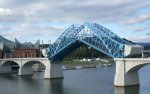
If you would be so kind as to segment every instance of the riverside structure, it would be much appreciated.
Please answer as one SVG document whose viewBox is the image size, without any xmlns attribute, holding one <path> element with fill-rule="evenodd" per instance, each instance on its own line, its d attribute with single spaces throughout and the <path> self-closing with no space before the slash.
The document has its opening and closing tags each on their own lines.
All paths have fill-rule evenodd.
<svg viewBox="0 0 150 94">
<path fill-rule="evenodd" d="M 99 52 L 104 54 L 111 58 L 118 58 L 134 56 L 138 56 L 142 54 L 143 47 L 140 46 L 133 43 L 122 38 L 121 38 L 108 29 L 96 23 L 86 23 L 83 25 L 72 25 L 62 33 L 56 41 L 47 48 L 42 51 L 43 55 L 47 58 L 20 58 L 16 59 L 14 58 L 6 59 L 2 59 L 0 63 L 1 64 L 0 68 L 2 73 L 6 73 L 10 72 L 11 63 L 8 63 L 8 61 L 12 62 L 16 62 L 20 67 L 19 70 L 18 75 L 26 75 L 31 74 L 32 71 L 31 70 L 32 61 L 37 62 L 35 61 L 40 62 L 44 65 L 45 65 L 45 73 L 44 77 L 47 78 L 58 78 L 63 77 L 62 69 L 61 64 L 61 60 L 62 62 L 63 58 L 76 49 L 82 44 L 84 44 L 98 51 Z M 122 78 L 121 83 L 124 82 L 124 74 L 122 74 L 123 72 L 119 74 L 116 74 L 115 79 L 118 79 L 119 75 L 122 75 Z M 117 67 L 119 66 L 117 62 L 117 66 L 116 73 L 118 73 L 119 69 L 125 66 Z M 126 84 L 121 84 L 115 80 L 116 85 L 122 85 L 126 86 Z"/>
<path fill-rule="evenodd" d="M 0 59 L 0 73 L 11 73 L 13 72 L 12 68 L 14 64 L 18 66 L 19 67 L 18 74 L 19 75 L 29 75 L 33 74 L 33 70 L 32 68 L 33 64 L 37 64 L 38 63 L 42 64 L 45 68 L 43 71 L 45 71 L 44 78 L 59 78 L 63 77 L 62 68 L 61 64 L 62 63 L 58 62 L 53 63 L 48 60 L 48 58 L 11 58 L 7 59 Z"/>
<path fill-rule="evenodd" d="M 139 76 L 138 71 L 143 67 L 149 64 L 150 64 L 150 58 L 115 58 L 116 66 L 116 70 L 114 84 L 116 86 L 127 86 L 140 85 Z"/>
</svg>

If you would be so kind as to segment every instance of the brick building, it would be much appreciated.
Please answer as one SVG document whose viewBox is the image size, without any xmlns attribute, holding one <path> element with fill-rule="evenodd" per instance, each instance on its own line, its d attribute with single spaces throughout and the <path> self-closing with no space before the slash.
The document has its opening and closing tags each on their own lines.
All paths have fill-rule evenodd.
<svg viewBox="0 0 150 94">
<path fill-rule="evenodd" d="M 33 44 L 30 42 L 26 42 L 22 44 L 23 43 L 20 43 L 16 38 L 15 40 L 15 45 L 13 51 L 13 58 L 33 58 L 40 57 L 41 56 L 40 52 L 40 48 L 39 47 L 40 43 L 39 40 L 34 44 Z"/>
</svg>

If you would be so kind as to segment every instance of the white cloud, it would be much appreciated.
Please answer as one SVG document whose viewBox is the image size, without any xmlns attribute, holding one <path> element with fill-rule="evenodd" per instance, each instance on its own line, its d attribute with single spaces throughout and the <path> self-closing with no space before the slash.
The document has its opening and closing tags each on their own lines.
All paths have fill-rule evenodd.
<svg viewBox="0 0 150 94">
<path fill-rule="evenodd" d="M 11 10 L 6 8 L 7 9 L 3 8 L 0 8 L 0 16 L 8 16 L 12 14 L 12 11 Z"/>
<path fill-rule="evenodd" d="M 54 39 L 56 39 L 64 30 L 64 28 L 62 27 L 56 26 L 52 26 L 44 25 L 46 26 L 41 26 L 37 24 L 33 24 L 25 23 L 23 24 L 17 25 L 12 27 L 11 30 L 13 31 L 1 31 L 1 35 L 2 35 L 11 40 L 14 41 L 15 37 L 16 38 L 22 42 L 34 41 L 32 42 L 34 42 L 39 39 L 46 41 L 50 40 L 51 39 L 53 43 Z"/>
<path fill-rule="evenodd" d="M 42 1 L 38 0 L 37 2 L 26 0 L 22 2 L 23 5 L 22 6 L 18 5 L 19 6 L 13 6 L 19 3 L 20 4 L 21 2 L 18 0 L 13 0 L 13 1 L 12 5 L 8 6 L 13 10 L 14 10 L 14 19 L 19 20 L 23 20 L 40 21 L 42 20 L 62 22 L 71 23 L 82 23 L 87 21 L 105 22 L 118 22 L 126 20 L 129 17 L 137 13 L 136 12 L 136 11 L 141 9 L 146 6 L 150 5 L 150 2 L 146 1 L 140 1 L 122 0 L 99 0 L 83 0 L 79 2 L 78 4 L 79 0 L 64 0 L 63 2 L 59 3 L 61 1 L 57 0 L 49 0 L 51 1 L 44 0 Z M 133 21 L 128 21 L 131 22 Z"/>
<path fill-rule="evenodd" d="M 143 38 L 127 38 L 133 41 L 134 42 L 141 42 L 146 43 L 150 43 L 150 37 L 145 38 L 147 37 Z"/>
<path fill-rule="evenodd" d="M 143 31 L 150 28 L 145 28 L 148 26 L 141 27 L 133 26 L 136 24 L 144 24 L 145 26 L 145 22 L 150 20 L 150 15 L 148 12 L 144 13 L 139 13 L 141 10 L 150 6 L 150 2 L 147 0 L 62 0 L 64 1 L 56 0 L 5 0 L 1 0 L 0 7 L 1 5 L 0 12 L 0 22 L 3 23 L 8 23 L 12 25 L 6 26 L 0 26 L 0 30 L 4 30 L 0 32 L 0 33 L 8 37 L 9 38 L 14 40 L 14 37 L 16 37 L 23 41 L 29 41 L 29 39 L 37 40 L 39 38 L 47 39 L 49 38 L 54 40 L 55 39 L 60 35 L 60 33 L 64 31 L 64 28 L 62 27 L 51 25 L 52 26 L 45 25 L 46 22 L 46 24 L 50 22 L 53 23 L 63 23 L 72 24 L 76 23 L 81 24 L 85 22 L 109 23 L 123 24 L 125 27 L 129 27 L 131 30 L 136 31 Z M 13 34 L 15 36 L 10 36 Z M 45 24 L 40 24 L 43 23 Z"/>
<path fill-rule="evenodd" d="M 149 29 L 150 27 L 149 25 L 141 26 L 135 26 L 132 25 L 128 26 L 129 29 L 134 31 L 137 32 L 144 32 L 144 31 Z"/>
<path fill-rule="evenodd" d="M 141 23 L 147 21 L 149 21 L 150 19 L 150 13 L 145 13 L 147 14 L 143 14 L 139 15 L 136 17 L 129 18 L 121 22 L 123 24 L 134 24 Z"/>
</svg>

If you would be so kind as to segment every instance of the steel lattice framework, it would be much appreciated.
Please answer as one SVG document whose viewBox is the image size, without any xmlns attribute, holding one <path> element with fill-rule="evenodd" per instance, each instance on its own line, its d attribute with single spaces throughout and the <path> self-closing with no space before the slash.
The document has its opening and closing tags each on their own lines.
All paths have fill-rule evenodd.
<svg viewBox="0 0 150 94">
<path fill-rule="evenodd" d="M 124 40 L 118 36 L 108 29 L 96 23 L 86 23 L 83 25 L 72 25 L 66 30 L 65 31 L 55 42 L 46 49 L 47 55 L 50 60 L 56 60 L 61 58 L 66 54 L 71 51 L 78 46 L 80 42 L 86 44 L 86 45 L 95 49 L 98 51 L 107 55 L 110 57 L 114 58 L 117 57 L 122 57 L 124 56 L 123 52 L 125 43 L 126 44 L 132 44 L 125 40 Z"/>
</svg>

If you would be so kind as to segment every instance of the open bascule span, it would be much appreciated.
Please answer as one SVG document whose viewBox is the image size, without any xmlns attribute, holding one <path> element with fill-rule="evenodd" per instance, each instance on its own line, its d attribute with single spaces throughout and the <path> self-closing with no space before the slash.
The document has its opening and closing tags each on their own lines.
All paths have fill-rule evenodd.
<svg viewBox="0 0 150 94">
<path fill-rule="evenodd" d="M 31 59 L 27 58 L 17 59 L 13 58 L 2 60 L 0 60 L 1 65 L 0 68 L 1 73 L 8 72 L 9 72 L 9 64 L 6 62 L 9 61 L 15 62 L 20 66 L 19 70 L 18 75 L 23 75 L 30 74 L 31 72 L 31 63 L 28 62 L 32 61 L 37 61 L 42 63 L 45 67 L 45 73 L 44 77 L 47 78 L 58 78 L 63 77 L 63 73 L 61 67 L 61 62 L 66 55 L 67 55 L 79 47 L 80 47 L 81 44 L 84 44 L 98 51 L 99 52 L 104 54 L 113 59 L 115 58 L 132 57 L 141 55 L 143 49 L 144 48 L 131 42 L 126 40 L 126 39 L 121 38 L 115 34 L 110 30 L 96 23 L 86 23 L 82 25 L 76 25 L 74 24 L 72 25 L 61 34 L 56 41 L 47 48 L 42 51 L 45 58 L 38 59 L 38 58 Z M 132 75 L 130 74 L 134 73 L 129 71 L 134 71 L 129 69 L 129 70 L 123 68 L 129 66 L 124 64 L 124 60 L 120 59 L 116 59 L 116 68 L 115 85 L 118 86 L 125 86 L 127 85 L 123 83 L 125 82 L 124 80 L 125 78 L 131 80 L 130 77 L 132 76 L 127 76 L 127 78 L 124 76 L 125 72 L 124 71 L 126 70 L 127 74 Z M 136 84 L 139 82 L 137 81 L 138 82 L 133 82 L 131 85 L 135 83 Z M 120 79 L 118 75 L 122 75 Z M 136 72 L 134 75 L 137 76 Z M 117 82 L 121 80 L 121 82 Z M 5 69 L 4 67 L 5 64 Z"/>
</svg>

